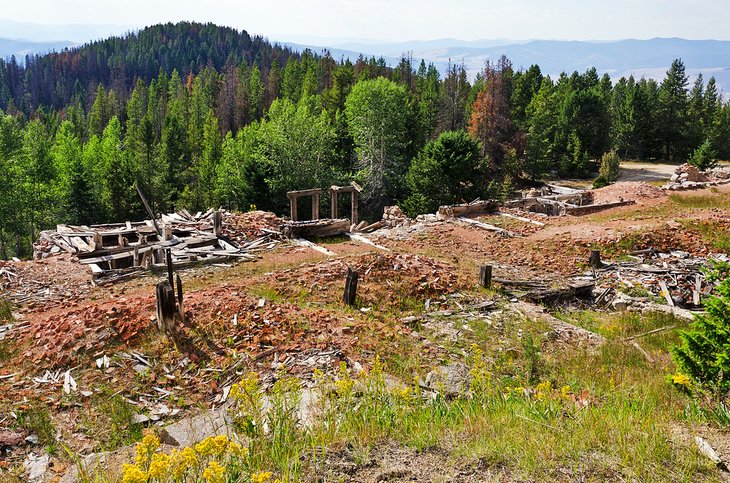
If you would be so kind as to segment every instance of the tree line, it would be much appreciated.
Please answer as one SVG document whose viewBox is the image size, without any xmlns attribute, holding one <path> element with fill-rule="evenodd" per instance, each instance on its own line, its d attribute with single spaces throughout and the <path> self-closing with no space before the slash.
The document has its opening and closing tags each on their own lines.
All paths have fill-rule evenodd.
<svg viewBox="0 0 730 483">
<path fill-rule="evenodd" d="M 0 257 L 27 256 L 39 230 L 61 223 L 85 224 L 139 219 L 146 215 L 134 189 L 138 186 L 158 213 L 180 208 L 199 211 L 215 205 L 244 211 L 254 206 L 284 214 L 287 191 L 358 181 L 365 187 L 364 213 L 376 218 L 384 205 L 398 202 L 411 214 L 433 211 L 438 205 L 476 198 L 507 196 L 515 186 L 537 183 L 548 176 L 586 176 L 596 170 L 596 161 L 609 151 L 625 158 L 682 162 L 701 146 L 715 157 L 730 159 L 730 105 L 723 100 L 713 79 L 698 79 L 690 86 L 682 61 L 674 61 L 664 80 L 622 78 L 615 83 L 594 69 L 550 78 L 536 66 L 516 70 L 505 57 L 487 65 L 471 82 L 463 65 L 452 65 L 442 74 L 433 66 L 404 55 L 399 64 L 390 68 L 381 57 L 334 60 L 329 54 L 295 53 L 235 30 L 200 24 L 179 23 L 163 25 L 65 52 L 34 58 L 23 67 L 11 62 L 0 65 L 0 170 L 6 177 L 0 188 Z"/>
</svg>

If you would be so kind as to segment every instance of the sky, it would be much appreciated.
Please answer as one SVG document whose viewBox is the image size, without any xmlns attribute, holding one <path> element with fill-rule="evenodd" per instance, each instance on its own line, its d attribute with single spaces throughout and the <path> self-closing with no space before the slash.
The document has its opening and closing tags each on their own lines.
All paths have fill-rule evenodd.
<svg viewBox="0 0 730 483">
<path fill-rule="evenodd" d="M 251 34 L 261 34 L 272 40 L 311 41 L 312 35 L 323 39 L 396 41 L 452 38 L 467 40 L 503 38 L 517 40 L 540 39 L 585 40 L 612 40 L 629 38 L 680 37 L 691 39 L 709 39 L 730 40 L 730 29 L 726 26 L 730 15 L 730 0 L 399 0 L 137 0 L 109 1 L 99 0 L 0 0 L 0 19 L 45 24 L 109 24 L 119 26 L 119 34 L 131 27 L 140 27 L 161 22 L 185 20 L 208 21 L 247 30 Z"/>
</svg>

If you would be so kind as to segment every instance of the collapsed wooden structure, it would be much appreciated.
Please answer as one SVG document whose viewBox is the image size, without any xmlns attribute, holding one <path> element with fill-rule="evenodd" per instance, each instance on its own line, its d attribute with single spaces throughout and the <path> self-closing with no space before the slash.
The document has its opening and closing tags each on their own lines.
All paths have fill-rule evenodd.
<svg viewBox="0 0 730 483">
<path fill-rule="evenodd" d="M 323 190 L 319 188 L 286 192 L 290 207 L 290 222 L 282 225 L 282 235 L 291 238 L 324 237 L 334 236 L 354 231 L 358 227 L 359 207 L 359 196 L 363 189 L 356 182 L 352 182 L 347 186 L 331 186 L 330 191 L 331 218 L 319 219 L 321 195 Z M 340 194 L 351 194 L 351 219 L 339 218 L 339 198 Z M 311 198 L 311 220 L 299 220 L 298 207 L 299 198 Z"/>
<path fill-rule="evenodd" d="M 235 245 L 223 236 L 222 213 L 211 209 L 204 213 L 191 214 L 185 210 L 169 214 L 164 214 L 157 220 L 85 226 L 58 225 L 56 230 L 43 231 L 40 235 L 40 243 L 35 246 L 34 258 L 42 258 L 46 255 L 65 251 L 77 257 L 80 263 L 89 266 L 95 278 L 106 278 L 117 279 L 146 269 L 165 270 L 166 264 L 165 251 L 169 249 L 173 265 L 178 268 L 199 264 L 223 262 L 232 259 L 252 260 L 256 258 L 255 252 L 272 248 L 279 242 L 268 235 L 247 243 Z"/>
</svg>

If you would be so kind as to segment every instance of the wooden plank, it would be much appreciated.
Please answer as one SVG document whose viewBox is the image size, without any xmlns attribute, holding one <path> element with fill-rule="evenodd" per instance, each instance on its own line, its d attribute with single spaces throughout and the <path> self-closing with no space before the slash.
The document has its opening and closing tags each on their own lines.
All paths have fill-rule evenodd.
<svg viewBox="0 0 730 483">
<path fill-rule="evenodd" d="M 299 238 L 293 238 L 289 240 L 294 244 L 300 246 L 306 247 L 329 256 L 336 256 L 336 253 L 333 252 L 324 247 L 318 245 L 308 240 Z"/>
<path fill-rule="evenodd" d="M 701 302 L 701 289 L 702 283 L 700 274 L 699 273 L 695 275 L 695 286 L 693 292 L 693 303 L 695 306 L 699 306 Z"/>
<path fill-rule="evenodd" d="M 134 256 L 134 249 L 127 249 L 127 250 L 117 253 L 97 257 L 80 259 L 78 263 L 85 264 L 96 264 L 104 262 L 109 262 L 114 260 L 118 260 Z M 156 247 L 151 246 L 142 247 L 142 248 L 137 247 L 138 254 L 144 253 L 151 250 Z"/>
<path fill-rule="evenodd" d="M 512 218 L 517 220 L 536 225 L 536 226 L 543 227 L 545 226 L 545 223 L 540 222 L 526 217 L 523 217 L 503 212 L 494 213 L 499 216 Z"/>
<path fill-rule="evenodd" d="M 666 300 L 668 305 L 674 307 L 674 303 L 666 285 L 666 284 L 663 280 L 659 280 L 659 286 L 662 293 Z"/>
<path fill-rule="evenodd" d="M 497 227 L 493 225 L 477 221 L 472 219 L 461 217 L 457 217 L 456 220 L 457 222 L 470 225 L 482 229 L 493 232 L 510 237 L 515 237 L 516 234 L 504 229 Z"/>
<path fill-rule="evenodd" d="M 364 236 L 356 233 L 345 233 L 346 236 L 355 241 L 362 243 L 367 244 L 384 251 L 390 251 L 390 249 L 386 247 L 377 244 L 372 241 Z"/>
</svg>

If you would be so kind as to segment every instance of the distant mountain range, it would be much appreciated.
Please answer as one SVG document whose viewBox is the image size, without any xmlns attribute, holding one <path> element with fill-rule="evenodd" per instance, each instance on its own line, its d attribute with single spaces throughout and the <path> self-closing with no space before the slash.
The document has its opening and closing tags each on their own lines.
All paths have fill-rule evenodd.
<svg viewBox="0 0 730 483">
<path fill-rule="evenodd" d="M 60 51 L 67 47 L 71 47 L 76 44 L 69 41 L 64 41 L 36 42 L 19 39 L 12 39 L 0 38 L 0 58 L 5 59 L 14 55 L 19 63 L 24 62 L 25 55 L 31 55 L 47 53 L 53 51 Z"/>
<path fill-rule="evenodd" d="M 715 76 L 719 86 L 730 92 L 730 41 L 704 40 L 689 40 L 677 38 L 656 38 L 646 40 L 592 41 L 536 40 L 529 41 L 489 40 L 463 41 L 448 39 L 394 43 L 373 43 L 351 42 L 332 45 L 305 45 L 288 43 L 293 49 L 302 50 L 307 47 L 318 52 L 327 47 L 336 59 L 344 57 L 354 60 L 361 54 L 383 56 L 389 64 L 398 64 L 401 54 L 411 52 L 415 61 L 422 59 L 433 63 L 441 72 L 445 72 L 449 62 L 459 64 L 463 62 L 471 77 L 475 76 L 483 67 L 487 60 L 495 61 L 503 54 L 510 58 L 515 68 L 527 68 L 533 64 L 538 64 L 544 74 L 556 76 L 563 72 L 584 71 L 594 65 L 600 73 L 606 72 L 615 80 L 623 76 L 647 77 L 661 80 L 674 59 L 681 58 L 684 62 L 688 73 L 692 78 L 701 72 L 706 80 L 711 76 Z"/>
<path fill-rule="evenodd" d="M 67 24 L 50 25 L 25 22 L 19 22 L 0 18 L 0 58 L 5 59 L 15 54 L 18 61 L 22 63 L 26 55 L 42 54 L 54 51 L 60 51 L 66 48 L 105 38 L 114 35 L 120 35 L 131 30 L 137 30 L 134 26 L 113 25 L 105 24 Z"/>
<path fill-rule="evenodd" d="M 327 38 L 310 36 L 294 38 L 279 43 L 299 51 L 309 48 L 317 53 L 327 48 L 335 59 L 348 58 L 354 61 L 359 55 L 383 57 L 389 65 L 396 65 L 404 53 L 411 53 L 415 62 L 432 62 L 443 74 L 450 64 L 464 64 L 472 79 L 482 68 L 487 60 L 495 61 L 503 54 L 510 58 L 516 69 L 525 68 L 537 63 L 544 73 L 554 77 L 563 72 L 583 71 L 594 66 L 601 73 L 608 73 L 614 80 L 631 75 L 661 80 L 674 59 L 681 57 L 692 80 L 701 72 L 706 79 L 714 75 L 720 88 L 724 89 L 726 97 L 730 91 L 730 41 L 704 40 L 689 40 L 678 38 L 657 38 L 644 40 L 592 41 L 486 39 L 467 41 L 447 38 L 421 41 L 392 42 L 388 43 L 367 40 Z M 0 19 L 0 59 L 15 55 L 20 62 L 27 54 L 40 54 L 135 30 L 135 26 L 82 24 L 74 25 L 44 25 Z"/>
</svg>

